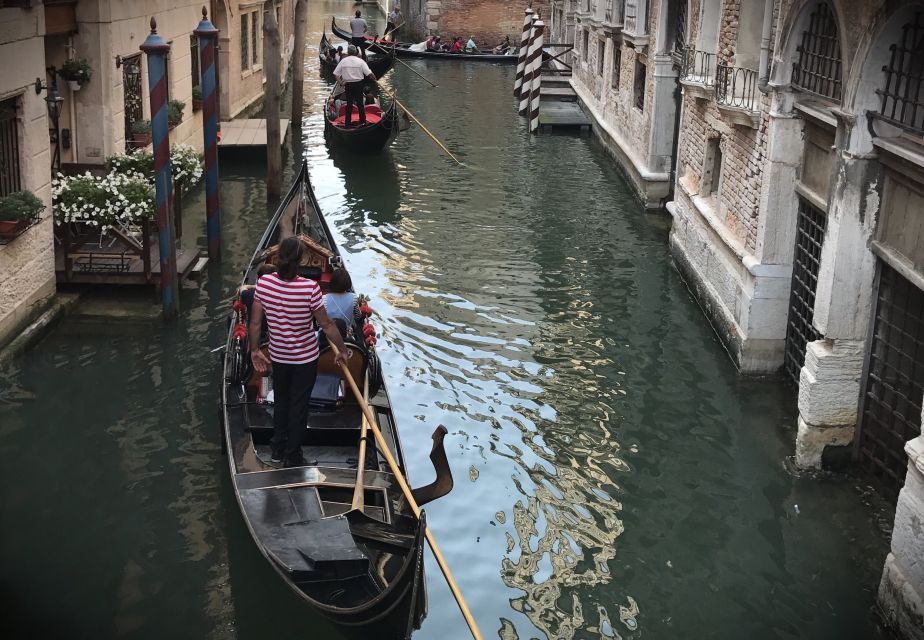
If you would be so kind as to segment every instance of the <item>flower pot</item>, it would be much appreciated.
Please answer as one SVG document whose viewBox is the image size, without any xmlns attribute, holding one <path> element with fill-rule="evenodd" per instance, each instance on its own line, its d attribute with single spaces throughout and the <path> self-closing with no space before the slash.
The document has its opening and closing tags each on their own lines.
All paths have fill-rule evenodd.
<svg viewBox="0 0 924 640">
<path fill-rule="evenodd" d="M 75 80 L 67 80 L 69 87 L 72 92 L 78 92 L 82 87 L 82 86 L 79 81 Z"/>
<path fill-rule="evenodd" d="M 133 133 L 133 139 L 135 146 L 141 148 L 145 147 L 151 143 L 152 139 L 152 133 L 148 132 L 144 133 Z"/>
<path fill-rule="evenodd" d="M 26 225 L 28 221 L 22 220 L 0 220 L 0 237 L 10 237 L 16 235 L 18 231 Z"/>
<path fill-rule="evenodd" d="M 192 106 L 194 111 L 200 111 L 203 107 L 203 101 L 201 100 L 193 99 L 192 102 Z"/>
</svg>

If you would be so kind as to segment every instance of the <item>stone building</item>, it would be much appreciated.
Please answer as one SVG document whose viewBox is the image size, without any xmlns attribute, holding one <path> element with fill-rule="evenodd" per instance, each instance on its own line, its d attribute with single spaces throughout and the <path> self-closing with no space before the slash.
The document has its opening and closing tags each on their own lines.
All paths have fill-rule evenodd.
<svg viewBox="0 0 924 640">
<path fill-rule="evenodd" d="M 492 47 L 501 42 L 508 35 L 512 42 L 518 42 L 522 30 L 523 14 L 526 3 L 518 3 L 505 0 L 395 0 L 400 2 L 401 10 L 405 17 L 407 28 L 405 33 L 419 41 L 424 39 L 430 34 L 467 37 L 473 34 L 478 44 Z M 547 17 L 549 4 L 548 0 L 538 0 L 531 3 L 534 9 Z"/>
<path fill-rule="evenodd" d="M 0 197 L 23 189 L 34 193 L 47 205 L 38 222 L 12 241 L 0 245 L 0 295 L 4 301 L 0 308 L 0 345 L 9 340 L 20 325 L 44 308 L 55 291 L 55 279 L 50 202 L 51 158 L 49 150 L 49 125 L 45 91 L 36 92 L 35 79 L 45 77 L 44 50 L 45 14 L 41 6 L 32 7 L 32 1 L 14 2 L 4 0 L 0 5 L 0 60 L 4 61 L 0 66 Z"/>
<path fill-rule="evenodd" d="M 924 638 L 924 441 L 921 430 L 924 395 L 924 77 L 924 3 L 904 0 L 649 0 L 552 0 L 552 40 L 574 43 L 572 84 L 596 129 L 648 206 L 670 192 L 666 207 L 673 219 L 669 245 L 678 268 L 742 373 L 784 372 L 798 387 L 799 428 L 795 448 L 797 465 L 811 468 L 847 458 L 874 477 L 883 493 L 897 500 L 892 545 L 878 594 L 886 617 L 911 638 Z M 671 84 L 681 90 L 677 102 L 672 101 Z M 676 103 L 680 126 L 671 126 Z"/>
</svg>

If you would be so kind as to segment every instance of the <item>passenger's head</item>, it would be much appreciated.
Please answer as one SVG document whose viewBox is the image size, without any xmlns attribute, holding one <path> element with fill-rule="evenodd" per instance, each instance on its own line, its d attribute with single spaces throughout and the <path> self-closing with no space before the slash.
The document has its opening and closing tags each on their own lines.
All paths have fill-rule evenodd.
<svg viewBox="0 0 924 640">
<path fill-rule="evenodd" d="M 279 278 L 286 281 L 293 280 L 297 276 L 302 254 L 302 243 L 295 235 L 287 238 L 280 243 L 277 255 L 276 265 Z"/>
<path fill-rule="evenodd" d="M 329 285 L 330 292 L 335 293 L 343 293 L 349 291 L 352 287 L 351 279 L 346 269 L 338 268 L 333 271 Z"/>
<path fill-rule="evenodd" d="M 271 273 L 276 273 L 277 269 L 276 265 L 271 264 L 267 263 L 264 263 L 259 266 L 257 270 L 257 274 L 258 278 L 264 275 Z"/>
<path fill-rule="evenodd" d="M 358 52 L 357 48 L 353 45 L 349 45 L 347 51 L 349 56 L 356 56 Z"/>
<path fill-rule="evenodd" d="M 358 10 L 355 12 L 355 16 L 356 18 L 360 18 L 361 16 L 361 12 L 362 11 Z"/>
</svg>

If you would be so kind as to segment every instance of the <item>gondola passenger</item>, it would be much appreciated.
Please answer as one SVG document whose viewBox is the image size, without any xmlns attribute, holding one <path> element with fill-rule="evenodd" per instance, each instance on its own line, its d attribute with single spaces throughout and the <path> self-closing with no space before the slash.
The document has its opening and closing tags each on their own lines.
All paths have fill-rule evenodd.
<svg viewBox="0 0 924 640">
<path fill-rule="evenodd" d="M 463 49 L 462 41 L 461 37 L 456 37 L 454 39 L 449 52 L 455 54 L 462 53 L 462 47 Z"/>
<path fill-rule="evenodd" d="M 359 111 L 359 122 L 361 126 L 366 123 L 363 92 L 363 84 L 364 80 L 375 82 L 376 78 L 365 61 L 359 57 L 355 46 L 351 44 L 348 48 L 348 56 L 341 61 L 333 71 L 334 76 L 345 84 L 346 101 L 345 126 L 351 126 L 352 106 L 356 105 Z"/>
<path fill-rule="evenodd" d="M 310 395 L 317 375 L 318 343 L 313 321 L 318 323 L 327 337 L 339 350 L 334 362 L 335 366 L 346 365 L 349 354 L 339 331 L 326 312 L 320 288 L 316 282 L 297 275 L 304 249 L 302 241 L 293 236 L 281 241 L 277 256 L 277 271 L 258 278 L 249 328 L 252 362 L 255 370 L 261 373 L 266 372 L 272 364 L 274 404 L 273 419 L 274 431 L 271 441 L 272 460 L 283 462 L 285 466 L 301 466 L 305 464 L 301 448 L 304 433 L 308 425 L 308 407 Z M 269 359 L 259 348 L 260 328 L 265 314 L 269 328 Z"/>
<path fill-rule="evenodd" d="M 476 44 L 472 35 L 471 34 L 465 46 L 465 53 L 480 53 L 479 49 L 477 48 Z"/>
<path fill-rule="evenodd" d="M 357 305 L 355 294 L 351 291 L 352 287 L 351 279 L 346 269 L 338 268 L 333 271 L 329 285 L 329 291 L 324 297 L 324 304 L 329 317 L 339 325 L 341 321 L 346 330 L 345 339 L 351 334 L 354 323 L 362 318 Z"/>
<path fill-rule="evenodd" d="M 364 106 L 373 105 L 378 106 L 379 104 L 378 100 L 372 92 L 372 88 L 367 85 L 363 88 L 364 98 Z"/>
<path fill-rule="evenodd" d="M 511 45 L 509 35 L 507 35 L 502 43 L 493 48 L 493 54 L 505 54 L 511 49 Z"/>
<path fill-rule="evenodd" d="M 438 52 L 442 52 L 442 46 L 440 36 L 437 35 L 432 37 L 429 41 L 427 47 L 427 51 Z"/>
</svg>

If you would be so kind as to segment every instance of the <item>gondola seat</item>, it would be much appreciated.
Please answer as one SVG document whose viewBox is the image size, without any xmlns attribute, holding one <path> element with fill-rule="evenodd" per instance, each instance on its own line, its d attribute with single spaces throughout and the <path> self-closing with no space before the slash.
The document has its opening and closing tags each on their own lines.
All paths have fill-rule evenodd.
<svg viewBox="0 0 924 640">
<path fill-rule="evenodd" d="M 240 492 L 241 503 L 255 534 L 277 565 L 295 581 L 338 580 L 365 575 L 369 569 L 369 558 L 355 545 L 348 520 L 342 517 L 324 518 L 318 493 L 314 487 L 246 489 Z"/>
<path fill-rule="evenodd" d="M 368 124 L 375 124 L 382 120 L 383 113 L 381 108 L 377 105 L 365 105 L 366 120 Z M 341 105 L 337 118 L 331 121 L 335 126 L 344 126 L 346 122 L 346 105 Z M 358 123 L 358 109 L 354 108 L 351 115 L 351 123 Z"/>
</svg>

